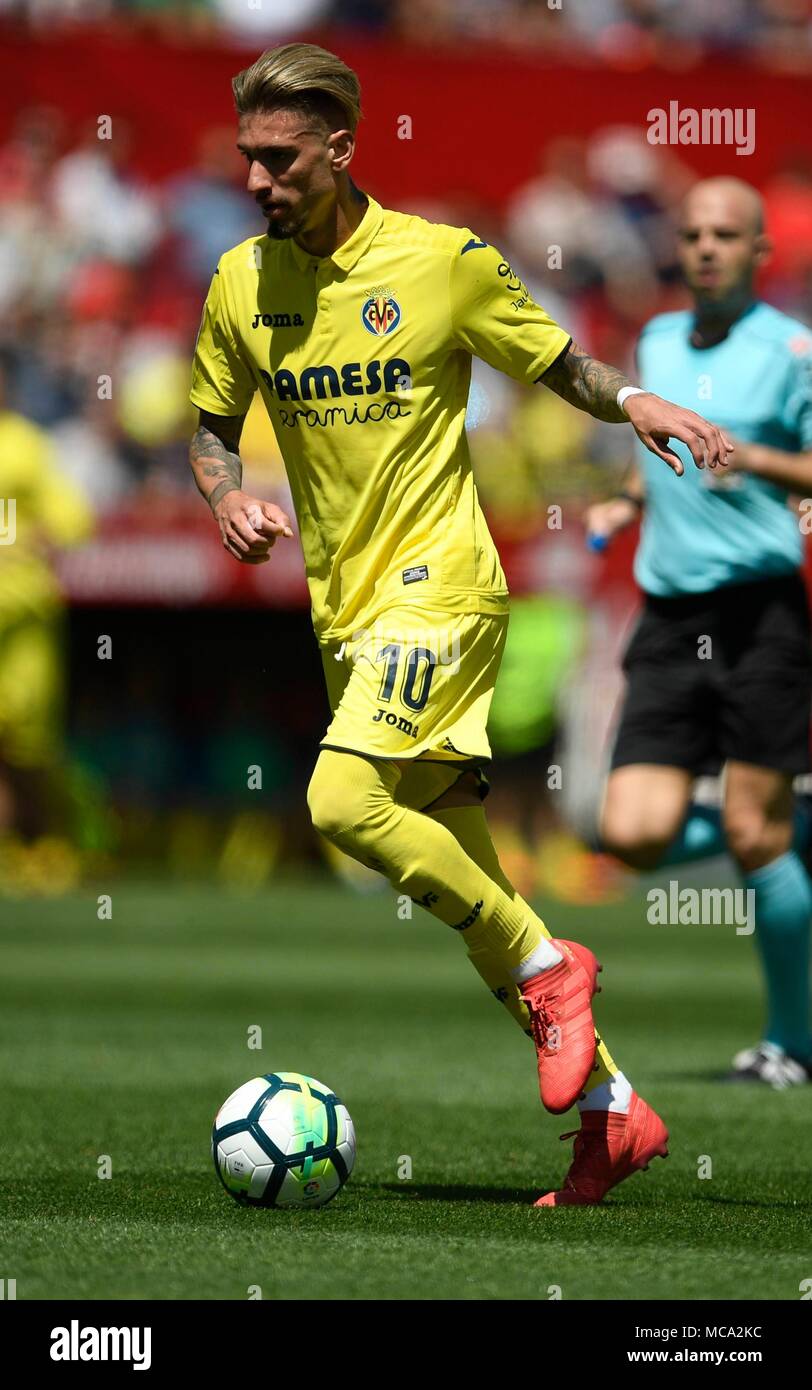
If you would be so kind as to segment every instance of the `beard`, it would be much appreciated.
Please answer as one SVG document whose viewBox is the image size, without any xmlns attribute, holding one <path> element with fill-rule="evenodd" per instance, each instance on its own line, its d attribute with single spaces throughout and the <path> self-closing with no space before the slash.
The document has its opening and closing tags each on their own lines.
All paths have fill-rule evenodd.
<svg viewBox="0 0 812 1390">
<path fill-rule="evenodd" d="M 265 218 L 268 237 L 279 241 L 294 237 L 303 227 L 305 220 L 303 216 L 290 213 L 284 219 Z"/>
</svg>

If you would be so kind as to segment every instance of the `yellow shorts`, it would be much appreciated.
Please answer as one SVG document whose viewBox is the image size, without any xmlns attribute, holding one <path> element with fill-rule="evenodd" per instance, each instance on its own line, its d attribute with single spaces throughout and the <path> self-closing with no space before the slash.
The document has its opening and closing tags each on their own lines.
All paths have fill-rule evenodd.
<svg viewBox="0 0 812 1390">
<path fill-rule="evenodd" d="M 382 614 L 369 629 L 353 634 L 353 639 L 321 648 L 332 719 L 320 746 L 379 758 L 481 763 L 492 759 L 486 726 L 507 633 L 508 615 L 450 614 L 403 606 Z"/>
</svg>

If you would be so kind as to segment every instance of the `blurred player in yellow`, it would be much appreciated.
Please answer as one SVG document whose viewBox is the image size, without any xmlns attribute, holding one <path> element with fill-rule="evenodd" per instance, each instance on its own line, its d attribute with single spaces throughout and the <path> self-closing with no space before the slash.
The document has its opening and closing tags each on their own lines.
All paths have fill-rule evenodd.
<svg viewBox="0 0 812 1390">
<path fill-rule="evenodd" d="M 663 1121 L 635 1093 L 595 1034 L 591 1008 L 599 963 L 586 946 L 555 939 L 503 874 L 481 808 L 490 753 L 486 723 L 507 629 L 508 588 L 475 491 L 464 427 L 472 353 L 524 383 L 540 381 L 576 406 L 606 421 L 631 422 L 645 445 L 681 472 L 667 440 L 684 440 L 698 466 L 725 464 L 729 443 L 698 415 L 633 388 L 621 373 L 589 357 L 535 302 L 503 256 L 474 233 L 386 210 L 349 179 L 361 102 L 357 77 L 338 58 L 312 45 L 290 44 L 263 55 L 233 82 L 248 188 L 267 218 L 267 231 L 224 254 L 214 274 L 196 343 L 191 398 L 202 412 L 190 456 L 198 487 L 214 511 L 226 549 L 241 563 L 264 563 L 278 537 L 291 537 L 290 521 L 278 507 L 243 493 L 239 441 L 245 415 L 258 389 L 274 425 L 291 486 L 332 712 L 307 795 L 314 824 L 334 845 L 373 869 L 459 934 L 477 971 L 536 1045 L 541 1101 L 556 1114 L 578 1102 L 582 1123 L 565 1187 L 540 1199 L 541 1206 L 599 1202 L 608 1189 L 667 1149 Z"/>
<path fill-rule="evenodd" d="M 9 409 L 6 402 L 7 364 L 0 361 L 0 844 L 6 851 L 0 858 L 0 891 L 49 890 L 73 873 L 67 844 L 49 837 L 63 792 L 61 781 L 63 674 L 64 665 L 60 628 L 64 604 L 51 562 L 52 549 L 79 543 L 91 532 L 91 512 L 81 492 L 55 464 L 46 434 L 29 420 Z"/>
</svg>

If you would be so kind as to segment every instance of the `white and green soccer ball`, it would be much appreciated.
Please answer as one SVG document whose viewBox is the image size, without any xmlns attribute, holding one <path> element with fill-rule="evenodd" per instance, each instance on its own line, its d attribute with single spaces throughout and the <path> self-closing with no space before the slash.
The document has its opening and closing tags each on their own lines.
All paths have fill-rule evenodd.
<svg viewBox="0 0 812 1390">
<path fill-rule="evenodd" d="M 356 1144 L 353 1123 L 345 1106 L 329 1088 L 311 1077 L 292 1072 L 274 1072 L 245 1082 L 227 1098 L 215 1117 L 212 1134 L 212 1153 L 216 1172 L 226 1190 L 241 1204 L 269 1207 L 320 1207 L 334 1197 L 350 1176 L 355 1160 Z"/>
</svg>

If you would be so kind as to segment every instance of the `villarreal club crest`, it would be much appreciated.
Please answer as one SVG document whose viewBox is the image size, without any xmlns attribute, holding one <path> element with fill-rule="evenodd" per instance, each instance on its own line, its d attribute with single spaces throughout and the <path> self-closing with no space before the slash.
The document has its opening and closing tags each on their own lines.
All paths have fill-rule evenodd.
<svg viewBox="0 0 812 1390">
<path fill-rule="evenodd" d="M 401 307 L 388 288 L 379 288 L 370 292 L 363 305 L 361 313 L 362 321 L 367 331 L 376 336 L 385 336 L 396 329 L 401 319 Z"/>
</svg>

